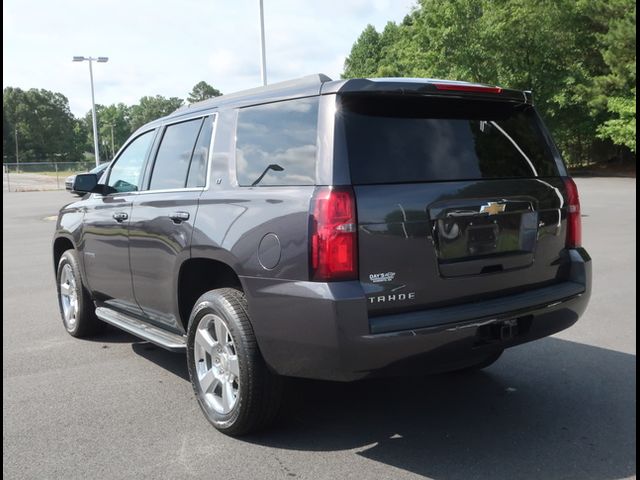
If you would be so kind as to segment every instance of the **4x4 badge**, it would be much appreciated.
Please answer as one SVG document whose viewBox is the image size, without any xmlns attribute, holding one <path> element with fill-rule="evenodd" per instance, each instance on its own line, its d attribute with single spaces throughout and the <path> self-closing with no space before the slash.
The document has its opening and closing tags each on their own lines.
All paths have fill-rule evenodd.
<svg viewBox="0 0 640 480">
<path fill-rule="evenodd" d="M 489 215 L 495 215 L 504 212 L 506 208 L 506 204 L 502 203 L 494 202 L 489 202 L 486 204 L 481 206 L 479 213 L 486 213 Z"/>
</svg>

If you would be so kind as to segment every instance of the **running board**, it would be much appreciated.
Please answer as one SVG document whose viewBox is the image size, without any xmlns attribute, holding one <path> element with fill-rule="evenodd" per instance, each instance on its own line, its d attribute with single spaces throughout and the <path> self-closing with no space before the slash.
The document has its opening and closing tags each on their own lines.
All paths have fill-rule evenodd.
<svg viewBox="0 0 640 480">
<path fill-rule="evenodd" d="M 97 317 L 101 320 L 138 337 L 171 351 L 186 351 L 186 338 L 180 334 L 173 333 L 136 319 L 105 307 L 98 307 L 95 311 Z"/>
</svg>

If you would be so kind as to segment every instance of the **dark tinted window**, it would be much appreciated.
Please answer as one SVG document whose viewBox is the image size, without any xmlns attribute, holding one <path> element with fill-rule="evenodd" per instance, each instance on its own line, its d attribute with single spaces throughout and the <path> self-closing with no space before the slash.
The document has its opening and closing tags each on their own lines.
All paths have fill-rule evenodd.
<svg viewBox="0 0 640 480">
<path fill-rule="evenodd" d="M 149 188 L 150 190 L 184 188 L 185 187 L 191 158 L 202 123 L 202 118 L 171 125 L 166 128 L 156 156 Z"/>
<path fill-rule="evenodd" d="M 413 98 L 388 96 L 344 99 L 342 111 L 345 124 L 352 181 L 356 184 L 413 182 L 492 178 L 555 176 L 558 172 L 555 160 L 542 132 L 532 107 L 507 103 L 472 100 Z"/>
<path fill-rule="evenodd" d="M 109 174 L 108 185 L 113 187 L 119 192 L 138 191 L 142 172 L 142 168 L 151 145 L 154 131 L 150 131 L 139 136 L 129 144 L 116 160 Z"/>
<path fill-rule="evenodd" d="M 309 98 L 280 102 L 241 109 L 239 113 L 236 141 L 236 164 L 238 181 L 241 186 L 264 185 L 313 185 L 315 181 L 315 166 L 318 106 L 318 97 Z"/>
<path fill-rule="evenodd" d="M 207 161 L 213 128 L 213 116 L 209 116 L 205 120 L 199 134 L 197 142 L 194 150 L 188 175 L 187 187 L 204 187 L 206 182 L 206 173 Z"/>
</svg>

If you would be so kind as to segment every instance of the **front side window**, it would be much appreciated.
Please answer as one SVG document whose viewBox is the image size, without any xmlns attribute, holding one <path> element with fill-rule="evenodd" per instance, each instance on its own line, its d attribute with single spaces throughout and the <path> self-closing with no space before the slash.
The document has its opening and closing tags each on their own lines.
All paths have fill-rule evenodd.
<svg viewBox="0 0 640 480">
<path fill-rule="evenodd" d="M 157 153 L 149 186 L 149 190 L 176 189 L 185 187 L 190 164 L 195 144 L 203 122 L 202 117 L 194 120 L 187 121 L 167 126 Z"/>
<path fill-rule="evenodd" d="M 141 135 L 131 142 L 116 160 L 109 174 L 108 185 L 112 187 L 118 192 L 127 192 L 138 191 L 143 167 L 154 137 L 154 129 Z"/>
<path fill-rule="evenodd" d="M 246 186 L 313 185 L 315 181 L 316 147 L 318 107 L 318 96 L 243 108 L 239 111 L 236 141 L 236 162 L 238 185 Z"/>
</svg>

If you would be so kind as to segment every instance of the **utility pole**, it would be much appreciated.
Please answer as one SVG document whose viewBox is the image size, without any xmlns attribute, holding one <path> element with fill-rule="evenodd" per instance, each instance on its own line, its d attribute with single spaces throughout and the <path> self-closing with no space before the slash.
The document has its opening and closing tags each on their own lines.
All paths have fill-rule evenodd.
<svg viewBox="0 0 640 480">
<path fill-rule="evenodd" d="M 19 173 L 19 157 L 18 138 L 18 131 L 16 126 L 15 131 L 15 145 L 16 155 L 17 173 Z"/>
<path fill-rule="evenodd" d="M 89 66 L 91 89 L 92 109 L 93 131 L 94 142 L 95 162 L 97 167 L 99 164 L 99 157 L 98 134 L 98 130 L 96 114 L 96 110 L 94 94 L 94 88 L 92 66 L 92 62 L 96 61 L 99 63 L 105 63 L 108 61 L 108 57 L 101 57 L 93 58 L 95 57 L 74 56 L 72 61 L 76 62 L 89 61 Z"/>
<path fill-rule="evenodd" d="M 263 0 L 259 0 L 260 22 L 260 29 L 261 61 L 261 75 L 263 87 L 267 85 L 266 59 L 265 35 L 264 26 L 264 17 Z"/>
<path fill-rule="evenodd" d="M 91 89 L 92 111 L 92 120 L 93 128 L 94 146 L 95 158 L 96 168 L 100 163 L 99 158 L 98 135 L 98 131 L 97 122 L 95 101 L 94 94 L 94 88 L 92 68 L 92 58 L 89 58 L 89 63 L 90 79 Z"/>
</svg>

